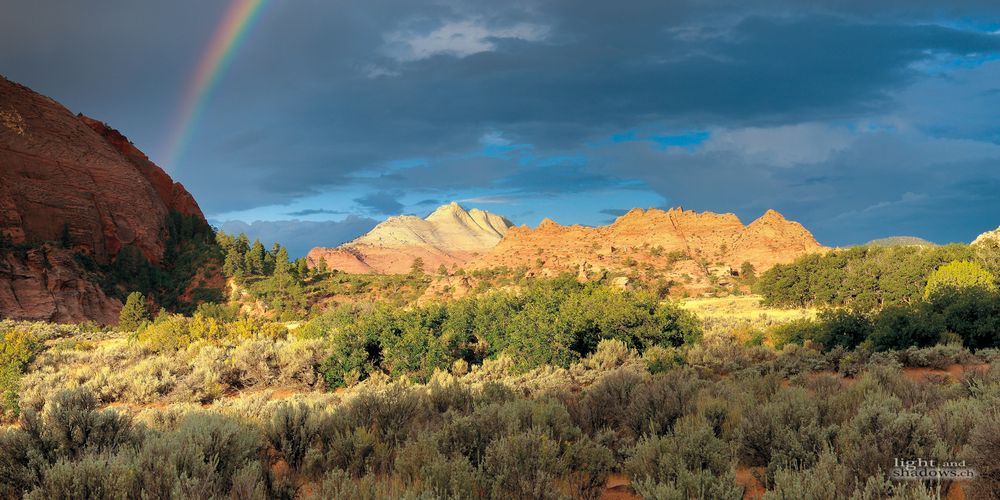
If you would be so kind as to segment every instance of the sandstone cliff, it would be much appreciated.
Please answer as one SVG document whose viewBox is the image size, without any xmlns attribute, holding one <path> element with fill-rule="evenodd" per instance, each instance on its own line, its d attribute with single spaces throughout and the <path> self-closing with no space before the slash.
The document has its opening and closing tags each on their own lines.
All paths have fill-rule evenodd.
<svg viewBox="0 0 1000 500">
<path fill-rule="evenodd" d="M 787 263 L 806 253 L 824 249 L 804 227 L 772 210 L 746 226 L 733 214 L 700 213 L 677 208 L 665 211 L 657 209 L 633 209 L 609 225 L 597 227 L 562 226 L 546 218 L 535 230 L 525 226 L 512 228 L 492 250 L 468 263 L 471 270 L 503 266 L 526 269 L 529 275 L 553 275 L 564 272 L 575 272 L 582 279 L 604 276 L 610 273 L 625 274 L 649 281 L 661 279 L 678 282 L 689 291 L 696 292 L 707 289 L 713 284 L 732 280 L 746 261 L 759 273 L 779 263 Z"/>
<path fill-rule="evenodd" d="M 496 245 L 512 225 L 508 220 L 501 216 L 477 209 L 466 210 L 455 202 L 441 206 L 425 218 L 407 215 L 391 217 L 378 225 L 362 237 L 333 249 L 317 247 L 310 252 L 306 259 L 314 266 L 322 260 L 326 262 L 328 268 L 350 273 L 365 273 L 370 272 L 400 274 L 409 272 L 415 259 L 420 258 L 424 263 L 424 269 L 431 273 L 442 264 L 447 267 L 461 265 Z"/>
<path fill-rule="evenodd" d="M 120 303 L 99 289 L 76 255 L 80 255 L 99 265 L 110 265 L 125 246 L 135 247 L 153 265 L 161 261 L 166 246 L 168 213 L 174 211 L 204 219 L 194 199 L 117 131 L 93 119 L 74 115 L 55 101 L 0 76 L 0 238 L 0 317 L 67 322 L 87 320 L 114 323 Z"/>
</svg>

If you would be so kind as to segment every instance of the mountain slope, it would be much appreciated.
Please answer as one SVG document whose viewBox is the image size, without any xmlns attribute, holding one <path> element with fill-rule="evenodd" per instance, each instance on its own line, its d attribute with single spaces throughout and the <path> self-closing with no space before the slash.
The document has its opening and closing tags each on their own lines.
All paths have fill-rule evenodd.
<svg viewBox="0 0 1000 500">
<path fill-rule="evenodd" d="M 512 224 L 504 217 L 474 208 L 467 211 L 457 203 L 453 202 L 437 209 L 425 218 L 408 215 L 391 217 L 379 224 L 368 233 L 350 242 L 333 249 L 318 247 L 309 252 L 307 259 L 314 267 L 323 259 L 329 268 L 351 273 L 361 273 L 370 272 L 399 274 L 409 272 L 415 259 L 422 259 L 426 270 L 431 271 L 442 264 L 447 267 L 463 264 L 479 254 L 488 251 L 500 241 Z"/>
<path fill-rule="evenodd" d="M 116 131 L 96 120 L 73 114 L 55 101 L 0 76 L 0 255 L 0 316 L 18 319 L 114 323 L 121 303 L 96 285 L 93 269 L 84 269 L 86 261 L 98 266 L 111 266 L 126 247 L 130 255 L 155 265 L 161 263 L 168 245 L 170 213 L 187 215 L 207 224 L 192 196 Z"/>
</svg>

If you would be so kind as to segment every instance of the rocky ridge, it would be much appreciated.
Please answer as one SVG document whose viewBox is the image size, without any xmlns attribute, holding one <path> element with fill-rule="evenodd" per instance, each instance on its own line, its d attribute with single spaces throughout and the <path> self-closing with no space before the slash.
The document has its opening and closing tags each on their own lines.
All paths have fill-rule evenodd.
<svg viewBox="0 0 1000 500">
<path fill-rule="evenodd" d="M 801 224 L 787 219 L 772 209 L 745 226 L 736 215 L 693 211 L 676 208 L 668 210 L 635 208 L 605 227 L 562 226 L 547 218 L 535 229 L 524 226 L 512 228 L 492 250 L 469 263 L 470 270 L 503 267 L 526 269 L 529 275 L 552 275 L 572 271 L 582 279 L 593 279 L 613 274 L 651 281 L 662 279 L 676 282 L 692 293 L 732 280 L 747 262 L 758 274 L 778 264 L 790 262 L 804 254 L 825 249 Z"/>
</svg>

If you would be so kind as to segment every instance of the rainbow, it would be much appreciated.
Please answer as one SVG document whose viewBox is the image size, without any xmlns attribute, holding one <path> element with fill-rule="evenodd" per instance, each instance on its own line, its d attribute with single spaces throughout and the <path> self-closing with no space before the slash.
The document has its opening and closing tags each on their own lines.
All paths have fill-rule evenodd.
<svg viewBox="0 0 1000 500">
<path fill-rule="evenodd" d="M 227 10 L 197 66 L 192 79 L 188 84 L 168 141 L 165 156 L 167 169 L 171 168 L 180 158 L 187 146 L 208 100 L 232 59 L 242 41 L 260 14 L 268 0 L 232 0 Z"/>
</svg>

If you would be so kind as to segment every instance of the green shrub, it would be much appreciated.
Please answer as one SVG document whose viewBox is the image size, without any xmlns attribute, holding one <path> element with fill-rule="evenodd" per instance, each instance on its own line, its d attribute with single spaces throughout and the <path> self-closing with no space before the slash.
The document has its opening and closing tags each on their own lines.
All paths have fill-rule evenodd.
<svg viewBox="0 0 1000 500">
<path fill-rule="evenodd" d="M 754 286 L 755 292 L 765 296 L 764 305 L 797 306 L 843 306 L 862 311 L 874 311 L 889 305 L 904 305 L 919 302 L 923 296 L 927 278 L 938 267 L 951 261 L 973 259 L 976 253 L 967 245 L 947 245 L 939 247 L 857 247 L 820 254 L 804 255 L 791 264 L 778 265 L 761 274 Z"/>
<path fill-rule="evenodd" d="M 947 289 L 937 292 L 931 297 L 930 306 L 936 316 L 940 317 L 947 331 L 956 334 L 967 348 L 980 349 L 1000 346 L 1000 336 L 996 335 L 1000 328 L 1000 293 L 987 291 L 977 288 Z"/>
<path fill-rule="evenodd" d="M 118 413 L 112 410 L 99 411 L 96 398 L 88 392 L 80 389 L 67 389 L 59 392 L 46 402 L 41 414 L 30 410 L 24 413 L 22 427 L 28 433 L 46 458 L 51 461 L 63 458 L 74 459 L 86 453 L 113 451 L 123 445 L 136 443 L 140 438 L 142 430 L 134 426 L 130 417 Z"/>
<path fill-rule="evenodd" d="M 348 474 L 338 469 L 334 469 L 325 475 L 322 480 L 310 494 L 305 496 L 305 498 L 318 500 L 335 499 L 378 500 L 401 497 L 400 493 L 391 489 L 386 483 L 379 481 L 373 476 L 365 476 L 359 480 L 355 480 Z"/>
<path fill-rule="evenodd" d="M 620 408 L 624 408 L 623 417 L 624 430 L 637 438 L 642 435 L 659 435 L 670 431 L 680 417 L 694 412 L 697 394 L 703 385 L 693 372 L 686 370 L 676 370 L 657 375 L 636 388 L 631 398 Z"/>
<path fill-rule="evenodd" d="M 853 474 L 863 479 L 880 472 L 885 473 L 893 466 L 895 458 L 937 458 L 939 454 L 945 454 L 932 421 L 926 416 L 905 409 L 897 397 L 874 393 L 865 400 L 855 417 L 847 423 L 838 437 L 843 462 Z"/>
<path fill-rule="evenodd" d="M 673 432 L 665 436 L 646 436 L 638 442 L 631 457 L 626 461 L 624 469 L 633 480 L 633 486 L 639 494 L 645 498 L 742 498 L 743 488 L 735 484 L 734 458 L 728 445 L 713 434 L 713 429 L 698 417 L 688 417 L 681 420 Z"/>
<path fill-rule="evenodd" d="M 943 320 L 939 316 L 932 314 L 929 308 L 922 304 L 914 306 L 888 306 L 876 315 L 872 334 L 870 339 L 875 350 L 893 350 L 904 349 L 912 346 L 925 347 L 937 343 L 945 332 Z"/>
<path fill-rule="evenodd" d="M 971 466 L 977 470 L 978 475 L 975 481 L 969 482 L 971 498 L 997 498 L 1000 494 L 1000 465 L 997 464 L 996 460 L 1000 453 L 1000 415 L 994 408 L 983 413 L 979 422 L 971 431 L 967 455 Z"/>
<path fill-rule="evenodd" d="M 742 462 L 752 466 L 767 466 L 769 481 L 773 479 L 775 472 L 780 469 L 811 467 L 836 433 L 836 427 L 824 427 L 820 421 L 819 409 L 806 390 L 801 388 L 787 388 L 778 392 L 759 410 L 747 409 L 738 432 Z"/>
<path fill-rule="evenodd" d="M 673 348 L 658 346 L 654 346 L 649 348 L 643 353 L 642 358 L 646 365 L 647 370 L 652 374 L 658 374 L 681 366 L 684 362 L 684 357 L 679 351 Z"/>
<path fill-rule="evenodd" d="M 373 390 L 364 392 L 353 398 L 344 410 L 346 419 L 351 427 L 359 427 L 370 429 L 383 441 L 394 445 L 403 442 L 409 433 L 411 424 L 425 416 L 427 409 L 427 400 L 416 391 L 399 385 L 391 385 L 381 390 Z"/>
<path fill-rule="evenodd" d="M 195 412 L 184 417 L 179 421 L 176 430 L 153 436 L 146 440 L 138 451 L 135 460 L 135 473 L 141 492 L 138 496 L 152 498 L 197 497 L 219 497 L 228 494 L 233 488 L 234 479 L 247 480 L 247 468 L 259 467 L 259 463 L 263 457 L 263 437 L 260 432 L 230 417 L 207 413 Z M 259 482 L 263 480 L 261 476 L 257 476 Z"/>
<path fill-rule="evenodd" d="M 568 493 L 574 498 L 597 500 L 604 492 L 608 478 L 615 464 L 612 451 L 585 435 L 573 442 L 567 444 L 564 449 L 561 461 L 566 470 L 564 477 L 569 489 Z"/>
<path fill-rule="evenodd" d="M 763 500 L 778 500 L 791 499 L 814 500 L 830 500 L 838 498 L 849 498 L 852 492 L 853 475 L 845 466 L 839 463 L 835 454 L 829 451 L 825 451 L 819 457 L 815 465 L 808 467 L 796 467 L 782 468 L 774 472 L 774 487 L 763 495 Z"/>
<path fill-rule="evenodd" d="M 38 442 L 28 433 L 20 429 L 0 430 L 0 497 L 7 498 L 16 498 L 28 491 L 39 481 L 48 463 Z"/>
<path fill-rule="evenodd" d="M 338 431 L 331 435 L 324 436 L 322 446 L 312 453 L 312 457 L 306 459 L 307 467 L 313 474 L 322 470 L 339 469 L 345 471 L 354 477 L 360 477 L 370 473 L 388 473 L 391 460 L 389 448 L 374 432 L 362 427 L 357 427 L 352 430 Z"/>
<path fill-rule="evenodd" d="M 316 442 L 322 430 L 323 410 L 301 403 L 282 403 L 276 410 L 265 428 L 265 432 L 271 444 L 284 458 L 290 467 L 294 469 L 300 468 L 310 447 Z"/>
<path fill-rule="evenodd" d="M 20 380 L 22 374 L 41 349 L 42 345 L 35 334 L 18 329 L 0 333 L 0 422 L 18 416 L 19 410 L 19 398 Z"/>
<path fill-rule="evenodd" d="M 395 461 L 395 473 L 398 478 L 413 489 L 429 493 L 436 498 L 464 498 L 477 497 L 482 495 L 478 471 L 474 468 L 464 456 L 447 457 L 438 451 L 434 439 L 425 439 L 412 440 L 397 453 Z"/>
<path fill-rule="evenodd" d="M 642 376 L 630 370 L 621 369 L 611 372 L 600 378 L 594 385 L 589 388 L 581 400 L 579 405 L 582 424 L 583 428 L 591 433 L 607 428 L 618 430 L 622 428 L 624 423 L 628 417 L 628 413 L 624 411 L 609 411 L 609 409 L 626 409 L 634 399 L 633 392 L 644 383 Z"/>
<path fill-rule="evenodd" d="M 130 498 L 129 493 L 136 490 L 135 477 L 132 473 L 131 462 L 128 457 L 101 455 L 89 455 L 73 462 L 62 458 L 46 470 L 40 484 L 24 497 L 31 500 L 117 499 L 124 500 Z"/>
<path fill-rule="evenodd" d="M 810 319 L 799 319 L 780 325 L 771 328 L 768 334 L 775 349 L 780 350 L 789 344 L 803 345 L 807 341 L 818 341 L 822 336 L 822 325 Z"/>
<path fill-rule="evenodd" d="M 504 497 L 541 499 L 546 498 L 557 498 L 557 481 L 566 469 L 560 459 L 560 445 L 546 434 L 534 432 L 523 432 L 510 436 L 501 437 L 487 448 L 483 463 L 483 476 L 488 485 L 490 496 L 494 498 Z"/>
<path fill-rule="evenodd" d="M 134 332 L 138 330 L 148 322 L 150 318 L 146 305 L 146 299 L 142 293 L 135 291 L 128 295 L 127 299 L 120 312 L 118 327 L 121 331 L 130 332 Z"/>
</svg>

